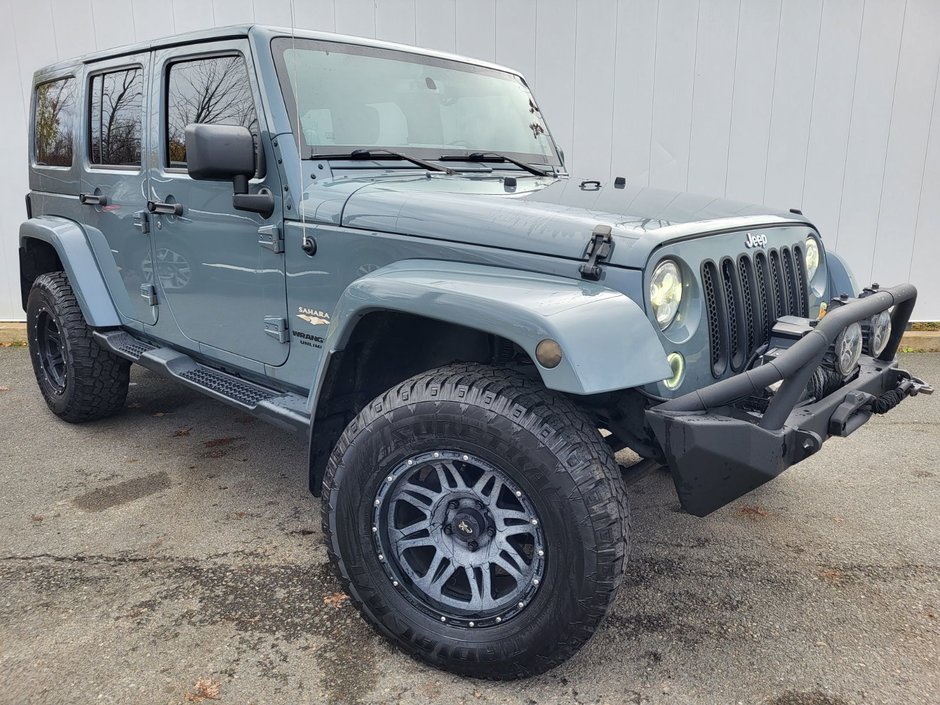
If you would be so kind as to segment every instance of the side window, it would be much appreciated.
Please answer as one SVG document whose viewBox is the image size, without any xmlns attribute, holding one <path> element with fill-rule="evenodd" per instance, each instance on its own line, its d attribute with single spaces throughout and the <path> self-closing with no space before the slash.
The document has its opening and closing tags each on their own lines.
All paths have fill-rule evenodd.
<svg viewBox="0 0 940 705">
<path fill-rule="evenodd" d="M 170 66 L 168 76 L 165 124 L 166 134 L 167 164 L 172 167 L 185 167 L 186 159 L 184 131 L 187 125 L 195 123 L 223 124 L 244 126 L 254 133 L 258 132 L 258 124 L 245 60 L 241 55 L 216 57 L 175 63 Z"/>
<path fill-rule="evenodd" d="M 138 67 L 92 76 L 90 94 L 89 157 L 92 164 L 114 166 L 139 166 L 141 162 L 142 104 L 142 70 Z"/>
<path fill-rule="evenodd" d="M 72 162 L 74 137 L 78 121 L 78 111 L 74 77 L 70 77 L 40 84 L 36 88 L 34 123 L 35 140 L 34 145 L 34 159 L 37 164 L 43 166 L 71 166 Z"/>
</svg>

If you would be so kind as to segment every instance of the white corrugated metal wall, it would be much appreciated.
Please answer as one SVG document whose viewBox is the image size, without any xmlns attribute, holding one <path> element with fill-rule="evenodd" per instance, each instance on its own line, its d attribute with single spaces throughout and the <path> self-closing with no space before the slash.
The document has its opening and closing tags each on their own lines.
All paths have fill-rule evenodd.
<svg viewBox="0 0 940 705">
<path fill-rule="evenodd" d="M 828 245 L 847 257 L 861 282 L 912 280 L 922 292 L 916 318 L 940 320 L 940 238 L 940 95 L 937 90 L 940 55 L 940 0 L 293 0 L 296 26 L 378 38 L 460 53 L 513 66 L 525 72 L 574 171 L 593 176 L 624 175 L 632 182 L 720 195 L 783 207 L 801 207 L 819 226 Z M 39 66 L 88 51 L 215 25 L 252 22 L 290 26 L 292 0 L 4 0 L 0 35 L 0 135 L 0 192 L 6 193 L 8 206 L 0 212 L 0 319 L 21 319 L 17 280 L 16 236 L 26 189 L 26 131 L 31 72 Z"/>
</svg>

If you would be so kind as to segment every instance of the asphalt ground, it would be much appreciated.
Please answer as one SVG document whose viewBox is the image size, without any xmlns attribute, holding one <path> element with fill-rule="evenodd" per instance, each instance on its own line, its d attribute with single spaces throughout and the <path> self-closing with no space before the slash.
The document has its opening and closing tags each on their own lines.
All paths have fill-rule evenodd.
<svg viewBox="0 0 940 705">
<path fill-rule="evenodd" d="M 306 492 L 305 441 L 136 368 L 125 413 L 106 421 L 76 427 L 59 421 L 45 408 L 33 381 L 26 350 L 13 347 L 0 352 L 0 704 L 296 703 L 623 703 L 811 705 L 940 703 L 940 432 L 940 395 L 910 399 L 889 415 L 875 419 L 848 439 L 833 439 L 821 452 L 783 476 L 703 520 L 681 513 L 668 475 L 656 471 L 631 484 L 634 530 L 628 574 L 612 612 L 593 640 L 571 661 L 544 676 L 510 684 L 463 679 L 420 665 L 374 634 L 339 591 L 323 547 L 316 500 Z M 903 363 L 923 378 L 940 381 L 940 354 L 905 355 Z"/>
</svg>

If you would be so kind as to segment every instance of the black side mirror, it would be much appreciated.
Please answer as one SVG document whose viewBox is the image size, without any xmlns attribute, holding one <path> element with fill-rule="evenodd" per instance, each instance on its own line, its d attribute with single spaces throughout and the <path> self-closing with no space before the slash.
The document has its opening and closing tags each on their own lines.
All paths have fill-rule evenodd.
<svg viewBox="0 0 940 705">
<path fill-rule="evenodd" d="M 265 217 L 270 217 L 274 210 L 275 204 L 273 194 L 266 188 L 253 195 L 248 192 L 248 181 L 256 174 L 257 166 L 255 139 L 247 128 L 241 126 L 208 124 L 190 124 L 185 129 L 187 168 L 190 177 L 197 180 L 233 181 L 233 205 L 236 209 L 259 213 Z"/>
</svg>

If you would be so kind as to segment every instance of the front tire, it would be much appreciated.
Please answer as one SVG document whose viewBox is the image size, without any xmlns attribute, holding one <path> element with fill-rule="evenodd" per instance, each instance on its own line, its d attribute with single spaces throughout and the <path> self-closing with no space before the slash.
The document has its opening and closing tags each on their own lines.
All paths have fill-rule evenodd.
<svg viewBox="0 0 940 705">
<path fill-rule="evenodd" d="M 340 580 L 367 621 L 407 651 L 437 667 L 473 677 L 507 679 L 537 675 L 563 662 L 588 641 L 606 614 L 621 581 L 628 548 L 628 509 L 618 466 L 591 421 L 566 399 L 513 371 L 461 363 L 413 377 L 374 400 L 348 426 L 329 459 L 322 495 L 322 521 L 332 560 Z"/>
<path fill-rule="evenodd" d="M 128 390 L 130 362 L 98 346 L 85 320 L 65 272 L 41 274 L 32 285 L 27 304 L 27 336 L 35 375 L 42 394 L 50 410 L 65 421 L 76 423 L 99 419 L 113 414 L 123 407 Z"/>
</svg>

